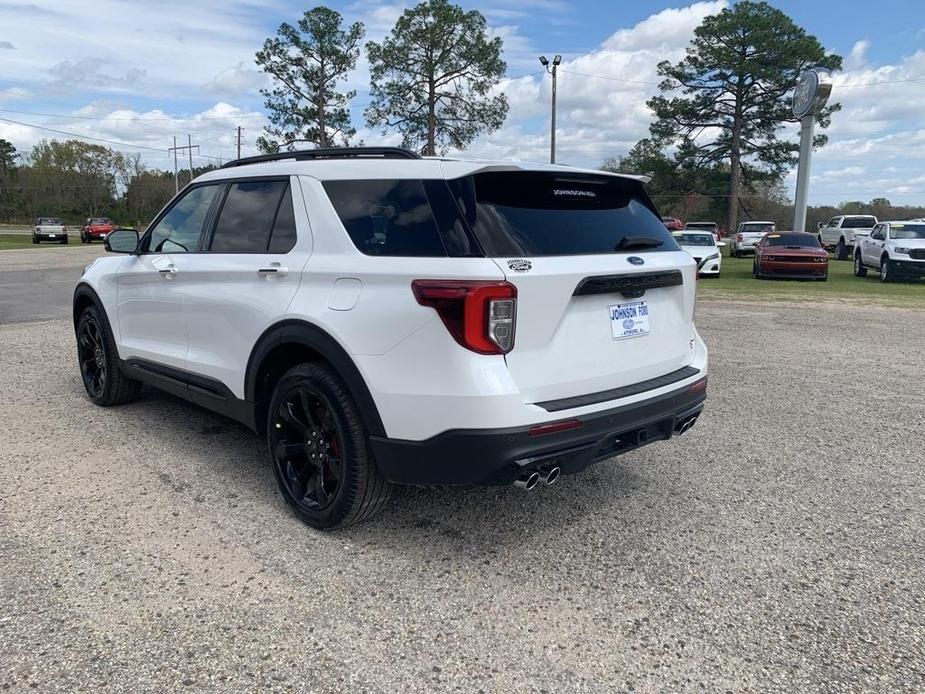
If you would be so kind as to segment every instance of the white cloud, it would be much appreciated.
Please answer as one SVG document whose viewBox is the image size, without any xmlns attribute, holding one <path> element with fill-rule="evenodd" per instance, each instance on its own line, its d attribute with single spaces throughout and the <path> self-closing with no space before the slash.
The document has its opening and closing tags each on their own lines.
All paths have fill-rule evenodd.
<svg viewBox="0 0 925 694">
<path fill-rule="evenodd" d="M 843 68 L 846 70 L 855 70 L 864 66 L 866 59 L 866 53 L 871 43 L 867 40 L 860 40 L 855 42 L 850 53 L 843 61 Z"/>
</svg>

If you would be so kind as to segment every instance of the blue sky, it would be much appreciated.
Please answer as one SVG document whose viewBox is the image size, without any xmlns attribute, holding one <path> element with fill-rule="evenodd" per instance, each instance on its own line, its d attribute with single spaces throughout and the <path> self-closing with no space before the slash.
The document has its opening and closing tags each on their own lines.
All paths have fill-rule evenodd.
<svg viewBox="0 0 925 694">
<path fill-rule="evenodd" d="M 199 162 L 233 156 L 235 126 L 245 127 L 244 152 L 250 153 L 265 121 L 258 89 L 264 81 L 253 62 L 253 54 L 282 21 L 294 22 L 310 4 L 271 0 L 161 0 L 157 3 L 101 0 L 0 0 L 0 119 L 0 134 L 25 152 L 42 137 L 63 137 L 36 125 L 122 143 L 114 148 L 141 154 L 148 166 L 171 167 L 166 151 L 174 135 L 185 141 L 188 132 L 201 146 Z M 644 103 L 655 91 L 655 66 L 660 59 L 679 60 L 695 26 L 708 14 L 727 6 L 724 0 L 697 3 L 540 0 L 462 0 L 463 7 L 482 10 L 493 32 L 503 37 L 509 77 L 499 85 L 512 103 L 508 121 L 500 131 L 480 138 L 467 151 L 471 155 L 541 160 L 548 156 L 549 79 L 537 63 L 537 55 L 561 53 L 564 58 L 559 84 L 559 161 L 595 167 L 606 157 L 623 155 L 646 132 L 650 117 Z M 812 204 L 886 196 L 895 202 L 925 204 L 925 17 L 919 2 L 792 2 L 772 2 L 845 59 L 845 70 L 837 76 L 833 97 L 845 106 L 829 130 L 832 143 L 814 156 Z M 347 0 L 328 3 L 351 21 L 364 21 L 368 40 L 384 36 L 407 3 L 393 0 Z M 361 127 L 368 75 L 364 58 L 347 82 L 358 91 L 353 113 L 366 143 L 396 143 L 396 137 Z"/>
</svg>

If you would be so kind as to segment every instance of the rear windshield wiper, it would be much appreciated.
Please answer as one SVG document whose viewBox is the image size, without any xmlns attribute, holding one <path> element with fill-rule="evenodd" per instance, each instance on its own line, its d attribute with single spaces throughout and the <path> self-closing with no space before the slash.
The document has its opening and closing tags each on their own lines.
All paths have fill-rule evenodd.
<svg viewBox="0 0 925 694">
<path fill-rule="evenodd" d="M 627 250 L 649 248 L 655 248 L 664 244 L 664 241 L 651 237 L 624 237 L 615 245 L 614 250 Z"/>
</svg>

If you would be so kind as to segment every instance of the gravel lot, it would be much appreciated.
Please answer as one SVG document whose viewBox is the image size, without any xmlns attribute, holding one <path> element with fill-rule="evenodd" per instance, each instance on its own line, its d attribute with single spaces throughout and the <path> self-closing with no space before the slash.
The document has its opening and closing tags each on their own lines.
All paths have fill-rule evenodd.
<svg viewBox="0 0 925 694">
<path fill-rule="evenodd" d="M 925 686 L 925 388 L 925 311 L 777 304 L 753 305 L 716 301 L 699 305 L 699 326 L 712 350 L 709 408 L 691 434 L 603 464 L 530 494 L 512 489 L 403 489 L 376 522 L 330 534 L 315 533 L 294 520 L 277 493 L 261 442 L 237 424 L 151 390 L 136 404 L 104 411 L 86 401 L 77 374 L 71 327 L 65 320 L 0 325 L 0 528 L 0 689 L 78 691 L 277 690 L 365 692 L 854 691 L 921 691 Z"/>
</svg>

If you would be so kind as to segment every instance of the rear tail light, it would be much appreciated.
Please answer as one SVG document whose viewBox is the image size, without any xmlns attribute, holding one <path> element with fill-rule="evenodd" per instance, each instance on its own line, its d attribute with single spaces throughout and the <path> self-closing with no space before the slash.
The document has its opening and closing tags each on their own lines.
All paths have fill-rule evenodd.
<svg viewBox="0 0 925 694">
<path fill-rule="evenodd" d="M 528 431 L 528 436 L 533 437 L 579 428 L 583 426 L 582 420 L 574 419 L 560 421 L 537 425 L 532 426 Z"/>
<path fill-rule="evenodd" d="M 737 240 L 738 242 L 742 242 L 743 240 L 743 236 L 740 232 L 740 234 L 737 234 Z"/>
<path fill-rule="evenodd" d="M 508 282 L 497 281 L 450 280 L 413 280 L 412 289 L 418 303 L 435 309 L 449 332 L 460 345 L 479 354 L 506 354 L 513 348 L 516 322 L 516 287 Z"/>
</svg>

